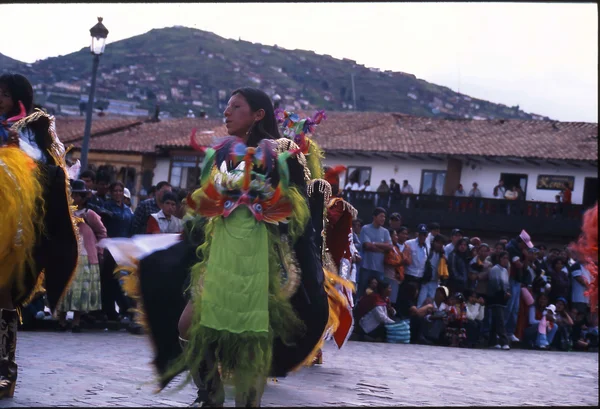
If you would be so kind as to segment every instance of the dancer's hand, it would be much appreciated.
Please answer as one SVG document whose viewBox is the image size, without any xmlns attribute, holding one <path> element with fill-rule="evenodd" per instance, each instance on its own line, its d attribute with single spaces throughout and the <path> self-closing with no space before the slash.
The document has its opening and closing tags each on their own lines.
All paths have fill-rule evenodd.
<svg viewBox="0 0 600 409">
<path fill-rule="evenodd" d="M 8 133 L 8 142 L 7 140 L 8 145 L 19 147 L 19 139 L 18 134 L 17 132 L 13 130 L 9 130 Z"/>
</svg>

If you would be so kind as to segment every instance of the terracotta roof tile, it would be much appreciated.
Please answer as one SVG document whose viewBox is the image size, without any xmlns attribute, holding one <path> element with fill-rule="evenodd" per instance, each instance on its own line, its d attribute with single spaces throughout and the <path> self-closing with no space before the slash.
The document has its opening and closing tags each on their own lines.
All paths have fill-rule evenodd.
<svg viewBox="0 0 600 409">
<path fill-rule="evenodd" d="M 58 135 L 62 142 L 71 142 L 79 139 L 83 139 L 85 126 L 85 117 L 56 117 L 56 128 Z M 121 129 L 138 124 L 142 123 L 143 119 L 130 117 L 126 118 L 122 117 L 110 118 L 95 117 L 92 121 L 91 132 L 91 138 L 95 135 L 109 133 L 115 130 Z"/>
<path fill-rule="evenodd" d="M 325 151 L 357 151 L 408 154 L 425 154 L 515 157 L 564 160 L 598 161 L 598 123 L 561 122 L 510 120 L 497 120 L 439 119 L 391 113 L 359 112 L 328 112 L 327 119 L 317 128 L 313 137 Z M 90 148 L 96 150 L 148 153 L 155 152 L 157 148 L 189 148 L 189 137 L 193 128 L 197 128 L 196 141 L 201 145 L 208 145 L 216 137 L 226 136 L 227 132 L 221 119 L 194 119 L 183 118 L 162 121 L 158 123 L 145 123 L 117 133 L 92 138 Z M 81 146 L 79 141 L 75 146 Z"/>
<path fill-rule="evenodd" d="M 166 145 L 172 147 L 189 147 L 189 138 L 193 128 L 197 128 L 199 135 L 202 131 L 211 129 L 222 123 L 222 120 L 210 119 L 188 118 L 180 118 L 176 119 L 170 119 L 155 123 L 149 122 L 114 133 L 95 137 L 90 140 L 90 150 L 106 151 L 140 153 L 155 153 L 158 146 Z M 72 144 L 77 148 L 81 148 L 81 140 Z"/>
</svg>

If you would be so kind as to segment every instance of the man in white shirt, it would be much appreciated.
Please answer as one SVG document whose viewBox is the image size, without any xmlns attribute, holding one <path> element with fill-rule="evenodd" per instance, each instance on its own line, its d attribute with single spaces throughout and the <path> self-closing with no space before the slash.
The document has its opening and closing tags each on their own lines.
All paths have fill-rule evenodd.
<svg viewBox="0 0 600 409">
<path fill-rule="evenodd" d="M 162 198 L 161 210 L 159 212 L 151 214 L 148 220 L 146 233 L 150 234 L 167 233 L 181 233 L 183 230 L 183 224 L 181 220 L 173 215 L 176 209 L 177 199 L 174 193 L 170 192 L 165 192 Z"/>
<path fill-rule="evenodd" d="M 447 244 L 444 248 L 445 254 L 447 258 L 448 258 L 450 254 L 454 249 L 457 242 L 462 238 L 463 238 L 463 233 L 459 228 L 458 230 L 457 228 L 452 230 L 451 237 L 451 243 Z"/>
<path fill-rule="evenodd" d="M 503 199 L 505 198 L 506 188 L 505 189 L 503 180 L 499 180 L 499 184 L 495 186 L 493 190 L 493 197 L 497 199 Z"/>
<path fill-rule="evenodd" d="M 430 250 L 426 243 L 426 239 L 428 232 L 426 224 L 420 224 L 417 229 L 418 237 L 414 239 L 406 241 L 405 245 L 408 246 L 411 252 L 411 263 L 405 269 L 405 282 L 409 282 L 412 281 L 417 283 L 420 288 L 422 278 L 424 273 L 426 261 L 429 255 Z"/>
<path fill-rule="evenodd" d="M 478 189 L 478 185 L 475 181 L 475 183 L 473 183 L 471 191 L 469 193 L 469 197 L 480 198 L 482 197 L 481 191 Z"/>
</svg>

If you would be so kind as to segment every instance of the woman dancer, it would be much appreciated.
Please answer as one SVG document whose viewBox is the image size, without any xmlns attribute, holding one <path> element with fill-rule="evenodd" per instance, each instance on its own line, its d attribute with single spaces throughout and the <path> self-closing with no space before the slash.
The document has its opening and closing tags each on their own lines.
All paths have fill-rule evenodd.
<svg viewBox="0 0 600 409">
<path fill-rule="evenodd" d="M 236 388 L 236 406 L 259 406 L 267 375 L 281 376 L 312 361 L 323 341 L 329 317 L 329 307 L 319 253 L 315 244 L 316 234 L 311 221 L 305 192 L 310 176 L 304 156 L 293 141 L 280 137 L 271 101 L 265 93 L 256 89 L 243 88 L 233 92 L 224 114 L 229 136 L 206 151 L 201 174 L 201 187 L 189 197 L 188 207 L 200 215 L 187 227 L 184 241 L 141 259 L 138 270 L 139 286 L 137 291 L 128 286 L 130 296 L 139 291 L 140 308 L 156 348 L 155 364 L 161 375 L 161 388 L 183 370 L 188 369 L 199 390 L 195 404 L 206 406 L 222 405 L 224 401 L 223 377 L 232 378 Z M 185 282 L 186 270 L 192 263 L 191 284 L 188 288 L 189 303 L 181 303 L 181 297 L 175 298 L 174 307 L 164 305 L 165 293 L 173 294 Z M 161 279 L 157 271 L 168 266 L 176 267 L 182 272 Z M 175 332 L 172 318 L 185 306 Z M 184 350 L 175 348 L 174 337 L 177 333 Z M 191 258 L 189 249 L 199 242 L 203 242 Z M 161 259 L 160 265 L 150 264 Z"/>
<path fill-rule="evenodd" d="M 56 136 L 53 117 L 38 109 L 33 110 L 33 89 L 28 80 L 20 74 L 5 74 L 0 77 L 0 189 L 0 300 L 0 399 L 13 397 L 17 378 L 17 365 L 15 361 L 17 322 L 20 308 L 28 303 L 32 295 L 39 291 L 44 279 L 49 305 L 54 309 L 73 275 L 77 264 L 78 255 L 77 242 L 77 227 L 69 205 L 71 201 L 64 157 L 64 148 Z"/>
</svg>

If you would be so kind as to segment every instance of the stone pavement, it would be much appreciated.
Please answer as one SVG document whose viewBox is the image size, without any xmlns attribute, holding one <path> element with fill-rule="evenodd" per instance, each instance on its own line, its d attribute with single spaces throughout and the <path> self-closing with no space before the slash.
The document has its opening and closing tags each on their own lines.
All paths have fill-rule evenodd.
<svg viewBox="0 0 600 409">
<path fill-rule="evenodd" d="M 422 406 L 575 405 L 598 406 L 598 353 L 591 353 L 514 350 L 460 349 L 415 345 L 399 345 L 375 343 L 350 342 L 339 352 L 330 343 L 325 347 L 324 365 L 304 369 L 276 382 L 269 380 L 263 400 L 263 406 Z M 120 332 L 91 331 L 79 334 L 48 332 L 20 332 L 17 350 L 19 374 L 15 397 L 11 400 L 0 400 L 0 407 L 76 406 L 80 407 L 105 406 L 188 406 L 195 398 L 195 390 L 189 385 L 180 391 L 173 386 L 159 394 L 154 394 L 153 371 L 150 365 L 153 350 L 146 337 Z M 226 406 L 233 406 L 233 390 L 228 386 Z"/>
</svg>

